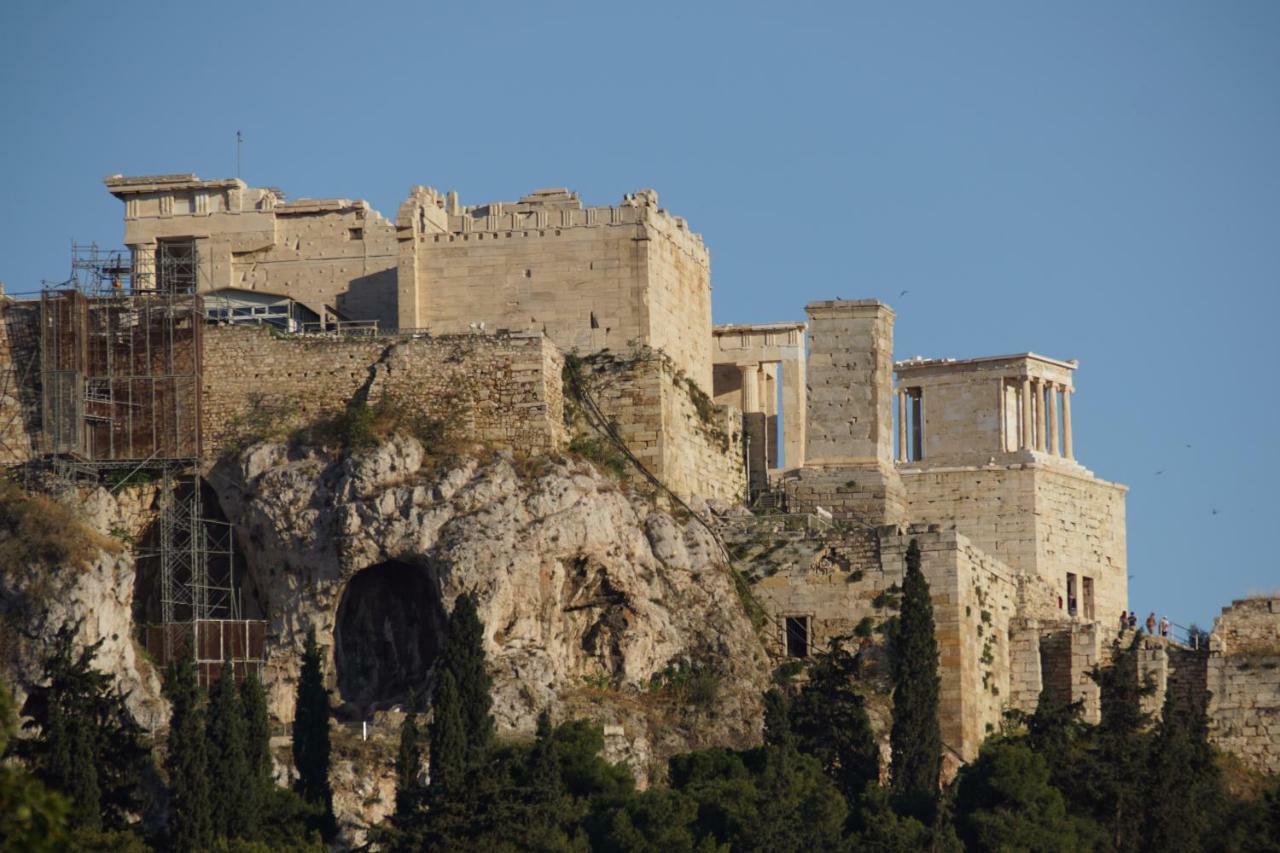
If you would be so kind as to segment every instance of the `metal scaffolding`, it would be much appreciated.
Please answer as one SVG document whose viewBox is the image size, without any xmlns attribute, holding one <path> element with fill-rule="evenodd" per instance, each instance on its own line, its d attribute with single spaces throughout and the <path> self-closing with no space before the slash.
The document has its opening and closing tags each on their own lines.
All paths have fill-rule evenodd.
<svg viewBox="0 0 1280 853">
<path fill-rule="evenodd" d="M 71 280 L 45 290 L 40 302 L 39 351 L 42 412 L 41 450 L 63 477 L 126 480 L 139 474 L 161 482 L 157 548 L 137 555 L 159 562 L 161 626 L 147 633 L 148 648 L 163 664 L 179 655 L 201 652 L 203 624 L 243 621 L 235 579 L 232 526 L 205 517 L 201 499 L 201 376 L 204 312 L 196 287 L 198 260 L 193 241 L 161 243 L 155 254 L 100 250 L 96 245 L 73 245 Z M 261 642 L 226 646 L 226 650 L 261 656 Z"/>
</svg>

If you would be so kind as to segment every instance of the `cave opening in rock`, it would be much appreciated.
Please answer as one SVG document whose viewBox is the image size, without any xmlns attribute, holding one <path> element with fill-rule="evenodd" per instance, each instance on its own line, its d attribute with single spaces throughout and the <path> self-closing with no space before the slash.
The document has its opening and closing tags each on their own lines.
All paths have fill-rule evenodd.
<svg viewBox="0 0 1280 853">
<path fill-rule="evenodd" d="M 133 622 L 139 641 L 144 639 L 147 626 L 163 622 L 161 537 L 163 532 L 160 504 L 161 497 L 157 496 L 151 520 L 131 547 L 134 554 L 136 569 L 133 592 Z M 214 547 L 205 554 L 206 575 L 217 585 L 229 584 L 239 619 L 265 619 L 265 608 L 256 584 L 250 574 L 239 540 L 233 535 L 228 539 L 220 529 L 214 537 L 232 546 L 229 554 Z M 224 527 L 229 521 L 216 493 L 206 480 L 200 479 L 200 518 Z M 232 612 L 228 597 L 218 595 L 212 614 L 212 618 L 231 618 Z M 179 480 L 175 490 L 174 501 L 185 502 L 191 499 L 192 482 Z M 175 606 L 174 616 L 177 621 L 189 621 L 192 615 L 190 604 Z M 189 541 L 177 543 L 181 549 L 190 550 Z M 184 572 L 178 572 L 179 583 L 190 576 Z"/>
<path fill-rule="evenodd" d="M 338 608 L 334 651 L 338 690 L 343 701 L 363 713 L 406 702 L 411 692 L 420 700 L 424 697 L 426 680 L 443 640 L 446 617 L 434 575 L 424 568 L 395 560 L 370 567 L 356 574 L 347 585 Z"/>
</svg>

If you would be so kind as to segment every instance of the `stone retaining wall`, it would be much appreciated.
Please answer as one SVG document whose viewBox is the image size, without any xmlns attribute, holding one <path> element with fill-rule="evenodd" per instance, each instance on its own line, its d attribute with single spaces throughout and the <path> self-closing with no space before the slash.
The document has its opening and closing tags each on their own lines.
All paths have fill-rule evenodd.
<svg viewBox="0 0 1280 853">
<path fill-rule="evenodd" d="M 741 414 L 735 409 L 716 405 L 662 353 L 643 346 L 623 356 L 605 351 L 575 361 L 583 389 L 595 402 L 636 458 L 671 490 L 685 499 L 694 496 L 740 501 L 745 494 L 745 467 L 743 462 Z"/>
<path fill-rule="evenodd" d="M 527 452 L 560 450 L 565 442 L 561 381 L 562 356 L 548 340 L 536 333 L 409 338 L 335 338 L 281 336 L 263 328 L 211 327 L 206 331 L 202 390 L 204 451 L 208 457 L 269 424 L 280 426 L 300 425 L 342 410 L 359 392 L 366 391 L 371 404 L 386 396 L 399 408 L 418 417 L 442 421 L 446 434 Z"/>
<path fill-rule="evenodd" d="M 1210 696 L 1208 710 L 1211 740 L 1219 747 L 1238 756 L 1251 767 L 1268 773 L 1280 773 L 1280 597 L 1273 596 L 1234 601 L 1215 621 L 1207 667 L 1207 680 Z"/>
</svg>

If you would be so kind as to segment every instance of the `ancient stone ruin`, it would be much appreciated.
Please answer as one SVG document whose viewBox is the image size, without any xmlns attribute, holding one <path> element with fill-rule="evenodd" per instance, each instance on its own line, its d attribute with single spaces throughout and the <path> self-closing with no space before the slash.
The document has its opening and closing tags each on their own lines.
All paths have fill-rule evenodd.
<svg viewBox="0 0 1280 853">
<path fill-rule="evenodd" d="M 803 321 L 713 326 L 709 254 L 700 237 L 645 189 L 611 207 L 587 207 L 568 189 L 541 189 L 514 201 L 464 206 L 455 193 L 414 186 L 392 221 L 359 200 L 286 198 L 280 190 L 185 174 L 107 178 L 107 190 L 124 203 L 125 252 L 77 256 L 83 284 L 28 302 L 0 299 L 0 463 L 50 462 L 62 475 L 150 469 L 176 497 L 263 436 L 350 410 L 353 401 L 384 404 L 437 430 L 522 459 L 563 454 L 585 439 L 604 443 L 702 518 L 736 557 L 767 617 L 763 644 L 774 662 L 807 655 L 838 637 L 865 638 L 891 614 L 909 541 L 918 541 L 932 590 L 942 658 L 943 739 L 956 761 L 970 760 L 1009 709 L 1031 711 L 1044 694 L 1084 702 L 1086 717 L 1097 718 L 1099 695 L 1087 672 L 1110 655 L 1127 601 L 1125 487 L 1097 477 L 1075 458 L 1071 409 L 1077 362 L 1027 353 L 956 359 L 893 360 L 894 311 L 873 299 L 810 302 Z M 172 500 L 166 512 L 191 563 L 166 576 L 164 624 L 265 624 L 265 647 L 236 646 L 245 663 L 272 661 L 271 646 L 298 642 L 300 619 L 276 599 L 255 609 L 230 605 L 250 586 L 290 591 L 324 630 L 333 687 L 352 708 L 396 702 L 429 672 L 451 583 L 408 545 L 397 553 L 351 532 L 409 517 L 429 525 L 427 506 L 473 486 L 420 493 L 404 485 L 423 450 L 401 449 L 373 474 L 284 458 L 278 449 L 240 460 L 218 488 L 237 536 L 245 536 L 251 583 L 219 578 L 191 546 L 189 529 L 208 515 L 199 500 Z M 1207 698 L 1216 742 L 1258 768 L 1275 770 L 1280 759 L 1280 603 L 1258 598 L 1225 610 L 1206 649 L 1155 636 L 1144 639 L 1143 670 L 1159 688 Z M 330 526 L 364 547 L 295 567 L 310 586 L 278 573 L 317 544 L 271 540 L 270 512 L 254 505 L 253 483 L 306 469 L 327 491 L 295 503 L 329 508 L 306 523 Z M 701 540 L 654 534 L 645 566 L 704 565 L 711 557 L 672 557 L 668 550 L 711 548 Z M 580 565 L 568 556 L 558 571 L 590 579 L 623 558 L 581 532 L 600 553 Z M 599 657 L 632 668 L 617 637 L 555 622 L 555 632 L 596 636 Z M 503 599 L 508 628 L 493 627 L 493 649 L 508 656 L 528 616 Z M 571 664 L 534 657 L 540 672 L 587 668 L 574 651 Z M 646 673 L 665 663 L 645 639 Z M 505 720 L 531 722 L 527 709 L 512 708 Z"/>
</svg>

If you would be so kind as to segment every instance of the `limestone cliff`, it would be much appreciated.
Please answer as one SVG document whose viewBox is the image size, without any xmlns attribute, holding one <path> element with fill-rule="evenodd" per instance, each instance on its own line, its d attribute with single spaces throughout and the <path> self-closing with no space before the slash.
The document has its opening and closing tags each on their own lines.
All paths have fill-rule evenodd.
<svg viewBox="0 0 1280 853">
<path fill-rule="evenodd" d="M 642 784 L 664 769 L 669 754 L 710 744 L 744 746 L 757 740 L 769 664 L 714 537 L 695 519 L 660 509 L 653 497 L 600 473 L 585 460 L 543 458 L 534 464 L 498 454 L 445 466 L 431 465 L 419 441 L 396 437 L 372 450 L 349 456 L 264 442 L 216 465 L 206 478 L 236 533 L 245 613 L 268 620 L 266 684 L 283 766 L 301 649 L 310 629 L 324 650 L 335 711 L 334 788 L 348 843 L 359 843 L 359 827 L 380 820 L 391 807 L 395 733 L 408 697 L 429 692 L 447 612 L 462 592 L 475 595 L 486 628 L 485 645 L 494 682 L 494 714 L 502 736 L 530 735 L 543 709 L 557 719 L 587 717 L 604 725 L 608 758 L 628 761 Z M 63 623 L 79 621 L 84 642 L 106 638 L 97 663 L 120 678 L 137 719 L 156 732 L 168 721 L 157 672 L 136 642 L 142 605 L 156 594 L 154 577 L 139 576 L 132 554 L 156 520 L 156 488 L 138 488 L 81 490 L 58 505 L 84 528 L 82 546 L 72 558 L 48 559 L 23 542 L 15 528 L 0 537 L 31 557 L 0 575 L 0 601 L 4 614 L 4 676 L 18 687 L 37 678 L 44 644 Z"/>
<path fill-rule="evenodd" d="M 0 579 L 0 676 L 13 692 L 20 708 L 28 686 L 38 680 L 49 642 L 62 625 L 78 625 L 77 638 L 86 645 L 102 640 L 95 665 L 115 675 L 135 719 L 151 731 L 167 722 L 168 706 L 162 696 L 159 675 L 137 642 L 132 618 L 136 579 L 136 562 L 128 544 L 140 539 L 145 527 L 153 517 L 154 488 L 141 487 L 114 494 L 102 488 L 62 495 L 61 501 L 41 496 L 28 499 L 11 489 L 2 496 L 0 542 L 4 556 Z"/>
<path fill-rule="evenodd" d="M 423 468 L 424 448 L 412 438 L 397 438 L 363 455 L 341 457 L 265 443 L 217 466 L 208 477 L 235 528 L 246 562 L 245 599 L 268 618 L 267 681 L 271 711 L 282 722 L 291 719 L 300 648 L 309 629 L 328 651 L 335 705 L 342 720 L 372 720 L 376 741 L 387 742 L 408 693 L 427 690 L 446 612 L 460 593 L 477 597 L 494 685 L 494 714 L 501 733 L 530 733 L 544 708 L 558 719 L 584 715 L 605 724 L 610 757 L 628 760 L 643 781 L 674 752 L 706 744 L 745 745 L 758 737 L 761 695 L 770 667 L 713 537 L 694 519 L 679 520 L 584 462 L 564 459 L 518 464 L 505 454 L 433 472 Z M 376 795 L 360 811 L 369 819 L 391 804 Z"/>
</svg>

